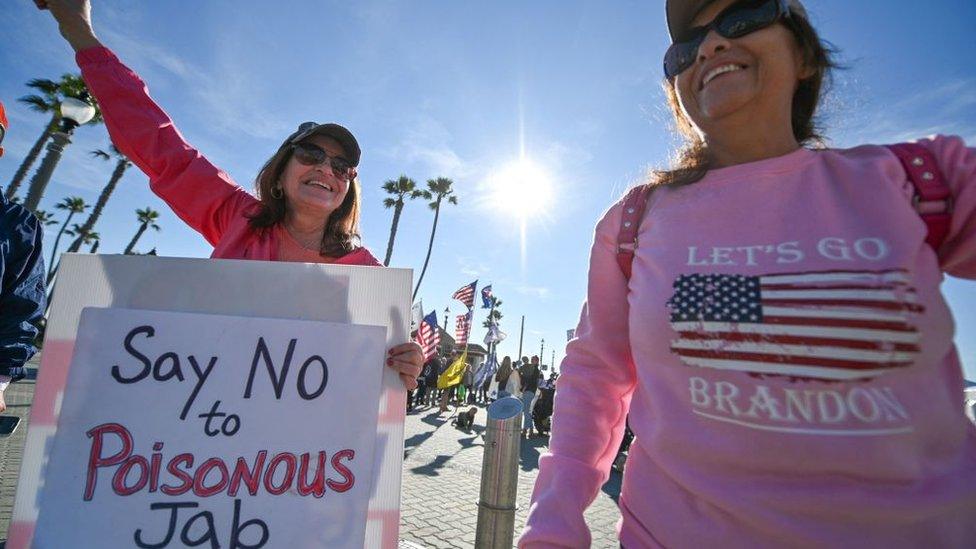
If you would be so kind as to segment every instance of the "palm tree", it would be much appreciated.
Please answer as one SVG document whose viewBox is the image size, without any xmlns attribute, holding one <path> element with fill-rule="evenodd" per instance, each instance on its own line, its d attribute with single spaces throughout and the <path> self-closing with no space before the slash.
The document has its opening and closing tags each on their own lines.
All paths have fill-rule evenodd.
<svg viewBox="0 0 976 549">
<path fill-rule="evenodd" d="M 18 169 L 6 190 L 5 197 L 9 200 L 13 199 L 20 185 L 51 135 L 55 132 L 61 119 L 59 107 L 62 99 L 68 97 L 81 98 L 87 93 L 87 89 L 80 75 L 66 73 L 57 81 L 46 79 L 34 79 L 28 82 L 27 86 L 36 89 L 40 94 L 31 94 L 18 99 L 29 106 L 32 111 L 43 113 L 50 113 L 51 117 L 38 139 L 32 147 Z M 88 123 L 93 124 L 101 122 L 101 116 L 96 107 L 96 116 Z"/>
<path fill-rule="evenodd" d="M 93 244 L 90 253 L 94 253 L 98 246 L 100 235 L 94 231 L 89 231 L 85 232 L 83 226 L 76 223 L 72 225 L 72 228 L 63 232 L 67 235 L 75 236 L 85 244 Z M 53 294 L 53 286 L 52 282 L 57 273 L 60 265 L 60 260 L 57 265 L 50 266 L 47 283 Z"/>
<path fill-rule="evenodd" d="M 110 196 L 127 169 L 133 164 L 112 144 L 109 148 L 110 153 L 103 150 L 97 150 L 89 152 L 93 157 L 105 160 L 116 159 L 115 168 L 110 179 L 100 194 L 94 207 L 88 218 L 74 234 L 77 235 L 68 248 L 67 252 L 77 252 L 84 241 L 84 237 L 92 231 Z"/>
<path fill-rule="evenodd" d="M 146 229 L 150 227 L 158 231 L 161 228 L 154 222 L 159 218 L 159 213 L 147 206 L 147 208 L 141 210 L 137 208 L 136 212 L 138 221 L 140 224 L 139 228 L 133 238 L 123 252 L 126 255 L 132 255 L 132 251 L 135 245 Z"/>
<path fill-rule="evenodd" d="M 396 180 L 389 180 L 383 184 L 383 189 L 391 196 L 384 199 L 383 203 L 385 208 L 394 208 L 394 212 L 386 254 L 383 264 L 388 267 L 391 258 L 400 216 L 405 203 L 405 198 L 414 199 L 421 197 L 430 200 L 432 197 L 429 191 L 418 189 L 416 187 L 416 182 L 403 174 Z"/>
<path fill-rule="evenodd" d="M 73 216 L 77 213 L 81 213 L 88 208 L 88 204 L 80 197 L 66 197 L 59 203 L 55 207 L 62 210 L 67 210 L 68 214 L 57 235 L 53 245 L 51 259 L 49 263 L 49 267 L 47 281 L 49 284 L 56 271 L 55 261 L 60 239 L 62 235 L 66 230 L 69 223 Z"/>
<path fill-rule="evenodd" d="M 423 267 L 416 286 L 413 293 L 412 300 L 415 301 L 417 293 L 426 271 L 431 254 L 442 202 L 446 198 L 449 203 L 457 205 L 457 197 L 452 189 L 453 181 L 447 178 L 440 177 L 426 181 L 428 190 L 431 195 L 436 197 L 433 202 L 429 202 L 429 207 L 435 212 L 428 249 Z"/>
<path fill-rule="evenodd" d="M 94 248 L 100 239 L 100 234 L 94 231 L 86 230 L 83 225 L 77 224 L 73 224 L 71 229 L 65 232 L 69 235 L 77 237 L 82 244 L 91 244 Z"/>
<path fill-rule="evenodd" d="M 53 219 L 53 214 L 45 210 L 39 209 L 34 212 L 35 216 L 38 220 L 42 227 L 47 226 L 53 225 L 57 223 L 57 221 Z"/>
</svg>

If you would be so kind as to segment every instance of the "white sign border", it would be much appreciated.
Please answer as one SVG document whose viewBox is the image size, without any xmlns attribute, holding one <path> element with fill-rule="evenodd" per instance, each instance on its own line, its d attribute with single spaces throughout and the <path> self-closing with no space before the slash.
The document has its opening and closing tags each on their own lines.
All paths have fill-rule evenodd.
<svg viewBox="0 0 976 549">
<path fill-rule="evenodd" d="M 63 388 L 70 363 L 81 311 L 86 307 L 107 307 L 298 319 L 387 326 L 387 347 L 409 340 L 411 269 L 253 261 L 79 254 L 64 254 L 60 263 L 58 281 L 48 323 L 13 513 L 6 546 L 11 549 L 29 548 L 37 513 L 36 502 L 42 471 L 56 427 Z M 396 372 L 384 367 L 374 458 L 374 491 L 369 504 L 365 547 L 391 549 L 397 546 L 400 512 L 400 501 L 406 392 Z"/>
</svg>

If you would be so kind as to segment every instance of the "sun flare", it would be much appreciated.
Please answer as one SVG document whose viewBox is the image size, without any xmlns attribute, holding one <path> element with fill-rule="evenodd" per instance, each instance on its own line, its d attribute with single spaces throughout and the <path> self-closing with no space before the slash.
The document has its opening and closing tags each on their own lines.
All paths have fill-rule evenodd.
<svg viewBox="0 0 976 549">
<path fill-rule="evenodd" d="M 520 158 L 502 166 L 488 177 L 491 204 L 500 213 L 506 213 L 523 221 L 531 215 L 544 214 L 549 210 L 553 198 L 552 183 L 549 176 L 543 168 L 526 158 Z"/>
</svg>

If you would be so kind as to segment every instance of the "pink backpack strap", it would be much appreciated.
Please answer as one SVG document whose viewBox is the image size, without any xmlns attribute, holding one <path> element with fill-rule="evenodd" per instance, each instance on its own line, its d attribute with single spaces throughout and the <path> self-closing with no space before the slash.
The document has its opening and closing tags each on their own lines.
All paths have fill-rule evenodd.
<svg viewBox="0 0 976 549">
<path fill-rule="evenodd" d="M 913 205 L 928 229 L 926 243 L 935 250 L 939 248 L 949 232 L 952 212 L 952 198 L 951 191 L 941 171 L 933 154 L 925 147 L 916 143 L 902 143 L 888 146 L 889 150 L 898 157 L 915 189 L 913 197 Z"/>
<path fill-rule="evenodd" d="M 617 260 L 621 270 L 628 281 L 631 277 L 632 265 L 637 245 L 637 235 L 640 223 L 646 208 L 650 193 L 650 185 L 639 185 L 628 192 L 624 200 L 620 228 L 617 239 Z"/>
</svg>

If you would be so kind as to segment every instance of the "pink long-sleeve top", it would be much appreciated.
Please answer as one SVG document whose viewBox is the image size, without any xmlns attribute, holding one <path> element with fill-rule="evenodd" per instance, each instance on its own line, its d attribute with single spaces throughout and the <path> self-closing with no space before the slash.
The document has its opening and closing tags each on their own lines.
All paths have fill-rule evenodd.
<svg viewBox="0 0 976 549">
<path fill-rule="evenodd" d="M 151 189 L 186 223 L 201 234 L 214 248 L 212 258 L 270 260 L 287 259 L 279 255 L 295 247 L 281 225 L 265 230 L 251 228 L 248 217 L 257 211 L 259 201 L 237 184 L 224 172 L 212 164 L 198 151 L 186 142 L 166 113 L 152 100 L 143 81 L 107 48 L 95 47 L 77 52 L 76 59 L 88 88 L 98 101 L 107 128 L 115 146 L 149 177 Z M 378 266 L 379 262 L 366 248 L 361 247 L 331 262 L 339 264 Z M 305 261 L 321 260 L 320 256 L 307 254 Z M 300 254 L 285 254 L 292 260 Z"/>
<path fill-rule="evenodd" d="M 561 366 L 549 455 L 542 457 L 527 524 L 519 545 L 524 548 L 589 546 L 590 536 L 582 515 L 606 479 L 622 435 L 626 414 L 634 434 L 619 500 L 622 517 L 619 534 L 624 547 L 972 547 L 976 540 L 976 430 L 964 415 L 962 370 L 953 341 L 953 319 L 939 288 L 944 273 L 971 279 L 976 277 L 976 152 L 957 138 L 939 137 L 921 142 L 935 154 L 956 199 L 950 233 L 937 253 L 925 243 L 926 227 L 910 204 L 911 186 L 899 161 L 885 147 L 865 146 L 847 150 L 799 150 L 781 157 L 710 171 L 703 180 L 680 189 L 656 188 L 640 225 L 632 278 L 626 281 L 615 258 L 622 204 L 613 205 L 596 227 L 589 271 L 588 295 L 574 339 Z"/>
</svg>

